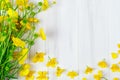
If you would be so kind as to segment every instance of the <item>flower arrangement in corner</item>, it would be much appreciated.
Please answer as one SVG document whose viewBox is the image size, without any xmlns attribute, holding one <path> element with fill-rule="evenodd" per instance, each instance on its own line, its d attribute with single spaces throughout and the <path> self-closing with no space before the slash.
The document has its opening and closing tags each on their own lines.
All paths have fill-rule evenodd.
<svg viewBox="0 0 120 80">
<path fill-rule="evenodd" d="M 29 67 L 25 62 L 28 56 L 29 50 L 30 50 L 32 45 L 34 45 L 35 39 L 39 37 L 43 40 L 46 40 L 46 37 L 43 28 L 40 28 L 40 30 L 37 34 L 37 32 L 35 32 L 36 25 L 39 21 L 35 16 L 42 11 L 44 11 L 48 9 L 49 7 L 50 6 L 56 2 L 48 2 L 48 0 L 43 0 L 42 2 L 38 2 L 38 4 L 33 3 L 28 0 L 0 0 L 0 80 L 8 80 L 16 78 L 18 78 L 17 74 L 22 70 L 23 70 L 24 67 L 28 69 Z M 31 74 L 34 72 L 30 72 Z M 38 56 L 40 55 L 35 55 Z M 26 74 L 28 73 L 23 73 Z M 35 59 L 34 60 L 35 62 Z M 29 73 L 29 70 L 28 71 Z"/>
</svg>

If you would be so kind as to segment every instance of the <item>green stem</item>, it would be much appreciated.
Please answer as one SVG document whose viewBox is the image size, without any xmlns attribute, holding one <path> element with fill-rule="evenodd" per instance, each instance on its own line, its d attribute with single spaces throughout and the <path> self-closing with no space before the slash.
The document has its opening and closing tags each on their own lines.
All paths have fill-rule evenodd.
<svg viewBox="0 0 120 80">
<path fill-rule="evenodd" d="M 105 80 L 109 80 L 107 78 L 103 77 L 101 77 Z"/>
</svg>

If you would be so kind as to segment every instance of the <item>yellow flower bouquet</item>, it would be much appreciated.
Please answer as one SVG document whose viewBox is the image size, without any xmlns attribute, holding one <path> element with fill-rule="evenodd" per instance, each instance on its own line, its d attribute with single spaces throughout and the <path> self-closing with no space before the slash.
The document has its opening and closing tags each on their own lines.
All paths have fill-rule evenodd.
<svg viewBox="0 0 120 80">
<path fill-rule="evenodd" d="M 35 39 L 39 37 L 43 40 L 46 40 L 46 37 L 43 28 L 40 28 L 39 33 L 35 32 L 36 25 L 39 21 L 35 16 L 42 11 L 43 11 L 49 8 L 49 6 L 53 4 L 54 3 L 49 4 L 48 1 L 49 0 L 44 0 L 41 2 L 39 2 L 36 4 L 27 0 L 0 0 L 0 80 L 8 80 L 16 78 L 18 78 L 17 73 L 18 75 L 18 71 L 19 73 L 21 69 L 24 70 L 23 68 L 25 67 L 25 69 L 29 69 L 29 65 L 25 64 L 25 62 L 28 56 L 29 50 L 30 50 L 32 45 L 34 45 Z M 29 71 L 30 75 L 31 74 L 35 73 L 32 70 L 31 72 Z M 21 75 L 24 75 L 28 73 L 25 73 Z M 35 59 L 32 60 L 35 61 Z M 37 55 L 36 56 L 37 58 Z"/>
</svg>

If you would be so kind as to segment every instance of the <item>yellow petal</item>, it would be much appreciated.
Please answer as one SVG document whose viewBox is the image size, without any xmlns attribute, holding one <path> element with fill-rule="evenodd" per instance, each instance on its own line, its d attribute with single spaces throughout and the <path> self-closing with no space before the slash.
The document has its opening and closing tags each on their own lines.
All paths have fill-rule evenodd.
<svg viewBox="0 0 120 80">
<path fill-rule="evenodd" d="M 87 67 L 85 71 L 85 74 L 88 74 L 93 72 L 93 68 L 92 68 L 88 66 Z"/>
<path fill-rule="evenodd" d="M 118 58 L 118 54 L 114 52 L 112 52 L 111 55 L 113 59 L 114 59 Z"/>
<path fill-rule="evenodd" d="M 25 46 L 25 42 L 18 38 L 12 37 L 13 44 L 17 47 L 21 47 L 24 48 Z"/>
<path fill-rule="evenodd" d="M 28 49 L 27 48 L 23 48 L 25 49 L 21 49 L 23 50 L 19 53 L 20 55 L 18 59 L 19 60 L 19 64 L 24 64 L 27 58 L 28 54 L 26 53 L 28 53 Z"/>
<path fill-rule="evenodd" d="M 118 80 L 120 79 L 116 77 L 114 78 L 112 79 L 114 80 Z"/>
<path fill-rule="evenodd" d="M 30 70 L 28 69 L 24 69 L 20 71 L 20 76 L 24 76 L 28 75 L 28 74 Z"/>
<path fill-rule="evenodd" d="M 69 71 L 71 72 L 68 72 L 67 76 L 71 78 L 72 79 L 73 79 L 78 76 L 78 73 L 74 71 Z"/>
<path fill-rule="evenodd" d="M 41 53 L 36 53 L 34 57 L 32 58 L 32 62 L 36 63 L 37 62 L 44 62 L 44 58 L 45 54 L 44 52 L 39 52 Z"/>
<path fill-rule="evenodd" d="M 116 46 L 118 46 L 119 49 L 120 47 L 120 43 Z"/>
<path fill-rule="evenodd" d="M 42 6 L 42 10 L 47 10 L 49 8 L 49 4 L 48 0 L 44 0 Z"/>
<path fill-rule="evenodd" d="M 43 28 L 40 28 L 40 31 L 39 31 L 41 39 L 44 40 L 46 40 L 46 35 Z"/>
<path fill-rule="evenodd" d="M 10 7 L 7 12 L 8 15 L 12 18 L 18 18 L 18 13 L 12 9 Z"/>
<path fill-rule="evenodd" d="M 29 72 L 26 76 L 26 80 L 34 80 L 35 76 L 34 75 L 35 71 L 29 71 Z"/>
<path fill-rule="evenodd" d="M 120 54 L 120 50 L 118 50 L 118 54 Z"/>
<path fill-rule="evenodd" d="M 99 70 L 97 74 L 94 74 L 94 79 L 97 80 L 101 80 L 101 79 L 103 76 L 103 74 L 101 70 Z"/>
<path fill-rule="evenodd" d="M 110 68 L 112 72 L 118 72 L 120 69 L 118 65 L 116 64 L 112 64 L 111 68 Z"/>
<path fill-rule="evenodd" d="M 61 74 L 66 70 L 59 67 L 57 67 L 56 73 L 55 73 L 58 78 L 59 76 L 60 78 Z"/>
<path fill-rule="evenodd" d="M 57 58 L 53 58 L 51 59 L 47 62 L 46 66 L 49 67 L 55 68 L 56 67 L 58 63 L 56 59 Z"/>
<path fill-rule="evenodd" d="M 101 60 L 103 61 L 98 62 L 98 66 L 101 68 L 107 68 L 108 66 L 107 62 L 105 60 Z"/>
</svg>

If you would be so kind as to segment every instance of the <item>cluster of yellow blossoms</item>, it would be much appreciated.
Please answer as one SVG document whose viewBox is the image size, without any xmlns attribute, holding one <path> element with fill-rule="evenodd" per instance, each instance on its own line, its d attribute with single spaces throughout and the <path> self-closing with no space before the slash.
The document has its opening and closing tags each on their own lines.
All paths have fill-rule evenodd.
<svg viewBox="0 0 120 80">
<path fill-rule="evenodd" d="M 36 17 L 37 14 L 48 9 L 49 7 L 55 3 L 53 0 L 54 3 L 52 3 L 47 0 L 41 0 L 40 2 L 36 3 L 32 2 L 29 0 L 0 0 L 0 71 L 0 80 L 11 80 L 19 77 L 15 74 L 17 74 L 21 68 L 20 76 L 26 76 L 26 78 L 27 80 L 34 79 L 34 74 L 35 72 L 30 70 L 30 65 L 26 64 L 27 58 L 28 60 L 29 51 L 34 44 L 36 39 L 39 37 L 43 40 L 46 40 L 46 36 L 43 28 L 40 28 L 39 32 L 36 32 L 36 25 L 39 21 Z M 39 62 L 43 62 L 45 54 L 43 53 L 36 53 L 32 60 L 34 63 Z M 50 64 L 55 62 L 53 58 L 47 65 L 52 67 L 56 65 L 51 66 Z M 41 75 L 40 71 L 39 74 L 38 79 L 45 76 L 41 76 Z M 40 60 L 39 58 L 40 56 Z"/>
</svg>

